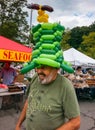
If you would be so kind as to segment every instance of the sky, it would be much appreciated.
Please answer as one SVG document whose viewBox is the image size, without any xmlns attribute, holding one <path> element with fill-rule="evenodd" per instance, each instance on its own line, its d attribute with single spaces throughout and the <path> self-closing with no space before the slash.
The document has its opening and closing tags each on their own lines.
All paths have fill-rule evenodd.
<svg viewBox="0 0 95 130">
<path fill-rule="evenodd" d="M 71 29 L 78 26 L 88 26 L 92 24 L 95 20 L 95 0 L 27 0 L 27 4 L 31 4 L 34 3 L 32 4 L 46 5 L 51 6 L 54 10 L 55 11 L 51 12 L 46 11 L 46 12 L 49 16 L 49 22 L 60 22 L 65 28 L 69 28 Z M 37 20 L 37 10 L 33 10 L 31 14 L 31 9 L 26 8 L 27 12 L 28 10 L 29 15 L 28 20 L 27 18 L 29 24 L 36 25 L 38 23 Z M 32 19 L 31 17 L 32 15 Z"/>
</svg>

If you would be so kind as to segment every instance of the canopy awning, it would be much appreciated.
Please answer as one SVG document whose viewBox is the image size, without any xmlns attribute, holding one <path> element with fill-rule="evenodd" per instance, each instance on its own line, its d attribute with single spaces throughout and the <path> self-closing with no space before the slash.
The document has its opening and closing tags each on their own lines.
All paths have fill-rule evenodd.
<svg viewBox="0 0 95 130">
<path fill-rule="evenodd" d="M 8 61 L 23 62 L 27 62 L 31 60 L 32 49 L 21 44 L 11 40 L 2 36 L 0 36 L 0 61 Z"/>
<path fill-rule="evenodd" d="M 88 56 L 77 50 L 73 48 L 71 48 L 63 52 L 64 59 L 72 64 L 72 65 L 77 66 L 87 66 L 92 67 L 90 66 L 95 66 L 95 59 L 92 58 Z"/>
</svg>

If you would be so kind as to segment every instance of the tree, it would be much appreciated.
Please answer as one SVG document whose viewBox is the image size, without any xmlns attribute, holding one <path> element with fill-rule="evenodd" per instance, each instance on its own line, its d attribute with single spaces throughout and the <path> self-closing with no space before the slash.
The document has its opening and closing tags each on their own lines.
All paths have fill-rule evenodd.
<svg viewBox="0 0 95 130">
<path fill-rule="evenodd" d="M 78 49 L 81 44 L 82 40 L 82 36 L 84 35 L 88 35 L 89 34 L 89 30 L 88 27 L 84 26 L 82 27 L 76 27 L 72 29 L 71 30 L 71 37 L 68 42 L 70 46 L 74 47 L 74 48 Z"/>
<path fill-rule="evenodd" d="M 27 24 L 26 18 L 28 15 L 26 11 L 24 11 L 25 6 L 26 8 L 27 0 L 0 0 L 0 35 L 2 35 L 13 40 L 17 41 L 22 42 L 22 43 L 27 41 L 27 39 L 24 34 L 24 33 L 28 33 L 29 29 L 28 22 Z"/>
<path fill-rule="evenodd" d="M 95 21 L 88 27 L 90 32 L 95 32 Z"/>
<path fill-rule="evenodd" d="M 71 32 L 69 31 L 71 30 L 67 31 L 63 34 L 63 38 L 61 42 L 61 46 L 63 51 L 69 49 L 71 47 L 68 43 L 68 41 L 71 37 L 70 34 Z"/>
<path fill-rule="evenodd" d="M 84 34 L 83 38 L 83 42 L 82 42 L 80 47 L 79 50 L 80 50 L 87 55 L 91 57 L 95 58 L 95 32 L 91 32 L 91 34 L 90 32 L 88 36 L 85 36 Z"/>
</svg>

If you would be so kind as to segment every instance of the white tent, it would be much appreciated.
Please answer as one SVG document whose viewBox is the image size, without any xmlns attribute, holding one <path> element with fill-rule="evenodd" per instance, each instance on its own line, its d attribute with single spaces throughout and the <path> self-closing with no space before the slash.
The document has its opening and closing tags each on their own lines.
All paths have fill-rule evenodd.
<svg viewBox="0 0 95 130">
<path fill-rule="evenodd" d="M 73 65 L 78 66 L 78 65 L 89 66 L 95 66 L 95 59 L 92 58 L 80 52 L 73 48 L 71 48 L 63 52 L 64 60 L 69 62 Z"/>
</svg>

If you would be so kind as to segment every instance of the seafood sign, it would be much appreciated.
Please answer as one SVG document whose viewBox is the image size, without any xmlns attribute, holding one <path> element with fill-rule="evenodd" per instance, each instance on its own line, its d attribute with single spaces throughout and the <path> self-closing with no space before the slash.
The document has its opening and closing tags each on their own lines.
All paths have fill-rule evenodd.
<svg viewBox="0 0 95 130">
<path fill-rule="evenodd" d="M 0 58 L 1 60 L 5 60 L 9 61 L 7 60 L 12 61 L 10 60 L 14 61 L 23 62 L 27 62 L 31 60 L 31 53 L 25 52 L 12 51 L 8 50 L 0 50 Z"/>
</svg>

